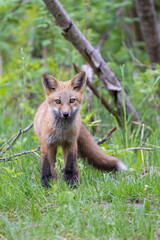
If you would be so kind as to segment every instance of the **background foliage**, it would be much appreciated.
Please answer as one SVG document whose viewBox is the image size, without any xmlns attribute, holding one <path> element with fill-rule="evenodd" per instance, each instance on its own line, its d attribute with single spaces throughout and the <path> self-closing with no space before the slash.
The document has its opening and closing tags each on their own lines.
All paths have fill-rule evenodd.
<svg viewBox="0 0 160 240">
<path fill-rule="evenodd" d="M 54 183 L 51 190 L 46 191 L 40 187 L 40 165 L 33 155 L 24 156 L 7 163 L 0 163 L 0 207 L 2 214 L 0 214 L 0 238 L 9 239 L 62 239 L 111 239 L 154 239 L 160 222 L 159 211 L 159 197 L 160 193 L 159 182 L 159 150 L 155 149 L 150 155 L 150 169 L 145 171 L 146 161 L 143 166 L 140 152 L 129 152 L 124 148 L 129 147 L 140 146 L 140 139 L 141 125 L 135 125 L 128 121 L 124 129 L 118 127 L 111 140 L 103 145 L 103 150 L 109 153 L 113 153 L 122 159 L 129 167 L 129 171 L 125 173 L 112 174 L 102 173 L 87 166 L 80 161 L 80 168 L 82 179 L 81 186 L 76 190 L 68 189 L 65 183 L 60 169 L 63 164 L 61 149 L 58 153 L 58 162 L 57 167 L 60 175 L 59 184 Z M 0 110 L 0 146 L 4 143 L 11 135 L 32 122 L 37 107 L 45 98 L 41 84 L 41 74 L 47 72 L 64 81 L 69 79 L 75 74 L 71 63 L 82 66 L 85 62 L 75 48 L 61 36 L 61 31 L 56 25 L 53 18 L 49 13 L 42 1 L 38 0 L 29 1 L 1 0 L 0 5 Z M 157 63 L 155 70 L 151 69 L 143 40 L 137 34 L 136 27 L 139 19 L 134 15 L 135 9 L 133 1 L 129 0 L 124 1 L 112 0 L 108 1 L 84 0 L 78 2 L 71 0 L 61 0 L 62 4 L 73 20 L 95 48 L 106 29 L 109 29 L 108 36 L 101 49 L 101 53 L 129 93 L 130 98 L 136 109 L 140 114 L 141 120 L 146 123 L 144 141 L 156 145 L 160 145 L 160 129 L 159 125 L 160 117 L 160 90 L 159 86 L 160 78 L 160 67 Z M 91 115 L 96 120 L 101 120 L 99 127 L 93 130 L 96 139 L 104 134 L 113 126 L 117 124 L 113 116 L 108 113 L 93 95 L 92 108 L 92 113 L 86 113 L 87 93 L 82 109 L 82 115 L 85 123 L 89 128 Z M 38 147 L 38 140 L 31 129 L 17 141 L 14 146 L 7 154 L 9 155 Z M 110 97 L 95 75 L 94 82 L 97 87 L 110 102 Z M 155 1 L 158 20 L 160 12 L 160 1 Z M 122 13 L 116 18 L 116 11 L 123 7 Z M 43 230 L 38 227 L 45 226 Z M 137 60 L 133 59 L 132 53 Z M 146 160 L 146 153 L 143 154 Z"/>
</svg>

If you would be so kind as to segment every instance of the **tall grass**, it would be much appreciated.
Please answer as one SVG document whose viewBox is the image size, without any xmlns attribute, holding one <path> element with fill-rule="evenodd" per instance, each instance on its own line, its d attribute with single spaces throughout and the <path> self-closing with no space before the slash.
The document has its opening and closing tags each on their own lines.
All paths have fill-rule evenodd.
<svg viewBox="0 0 160 240">
<path fill-rule="evenodd" d="M 121 70 L 123 90 L 122 89 L 124 116 L 124 128 L 118 128 L 114 133 L 109 141 L 103 144 L 102 149 L 108 153 L 113 154 L 122 159 L 123 162 L 128 165 L 128 172 L 109 173 L 99 171 L 88 166 L 86 163 L 79 159 L 79 164 L 81 179 L 80 186 L 76 189 L 70 189 L 66 184 L 63 177 L 63 160 L 62 151 L 58 148 L 57 165 L 57 169 L 60 180 L 51 182 L 51 188 L 46 190 L 40 186 L 40 160 L 32 154 L 22 156 L 7 162 L 0 162 L 0 238 L 5 239 L 18 239 L 22 240 L 41 239 L 101 239 L 155 239 L 156 234 L 160 224 L 160 172 L 159 149 L 150 152 L 149 161 L 149 169 L 146 168 L 146 152 L 144 152 L 144 166 L 142 162 L 140 151 L 130 151 L 124 150 L 128 147 L 140 146 L 140 140 L 141 124 L 133 126 L 127 119 L 124 98 L 124 89 L 126 84 L 125 69 L 123 66 Z M 33 131 L 31 129 L 19 138 L 7 154 L 7 156 L 23 150 L 29 150 L 37 147 L 38 143 Z M 23 118 L 23 125 L 20 118 L 14 119 L 10 119 L 9 123 L 5 123 L 5 128 L 1 128 L 1 136 L 7 136 L 0 141 L 3 141 L 10 137 L 6 130 L 6 126 L 14 132 L 14 126 L 16 126 L 15 133 L 21 126 L 25 127 L 33 120 L 33 115 L 31 119 Z M 159 145 L 159 131 L 158 124 L 154 126 L 147 122 L 145 128 L 144 141 L 155 145 Z M 106 112 L 98 109 L 101 120 L 100 124 L 106 123 Z M 107 116 L 108 124 L 107 129 L 114 125 L 114 121 L 111 116 Z M 149 110 L 151 117 L 153 112 L 158 115 L 158 110 L 150 108 Z M 5 122 L 6 117 L 4 109 L 1 118 L 1 122 Z M 155 96 L 156 92 L 153 88 L 151 93 Z M 146 118 L 145 113 L 142 117 L 145 123 Z M 98 104 L 94 98 L 95 105 Z M 91 119 L 86 117 L 85 121 Z M 11 113 L 15 110 L 10 109 Z"/>
</svg>

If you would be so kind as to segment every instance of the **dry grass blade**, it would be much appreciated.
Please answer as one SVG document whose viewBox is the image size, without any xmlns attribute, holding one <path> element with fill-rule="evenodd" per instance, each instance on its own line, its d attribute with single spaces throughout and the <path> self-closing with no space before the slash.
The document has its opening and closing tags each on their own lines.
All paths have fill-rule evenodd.
<svg viewBox="0 0 160 240">
<path fill-rule="evenodd" d="M 144 123 L 142 123 L 141 134 L 141 152 L 142 162 L 144 165 L 144 158 L 142 146 L 143 146 L 143 142 L 142 142 L 144 134 Z"/>
</svg>

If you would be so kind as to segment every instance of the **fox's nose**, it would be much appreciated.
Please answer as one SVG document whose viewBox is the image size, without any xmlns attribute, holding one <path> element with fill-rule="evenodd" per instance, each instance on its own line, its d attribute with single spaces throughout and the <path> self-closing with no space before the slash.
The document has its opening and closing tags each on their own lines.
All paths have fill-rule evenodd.
<svg viewBox="0 0 160 240">
<path fill-rule="evenodd" d="M 68 118 L 69 117 L 69 113 L 65 112 L 63 113 L 63 117 Z"/>
</svg>

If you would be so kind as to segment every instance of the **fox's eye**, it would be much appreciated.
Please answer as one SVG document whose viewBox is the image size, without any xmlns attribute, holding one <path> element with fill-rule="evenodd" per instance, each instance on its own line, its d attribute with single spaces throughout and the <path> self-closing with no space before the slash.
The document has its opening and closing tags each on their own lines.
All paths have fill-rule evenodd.
<svg viewBox="0 0 160 240">
<path fill-rule="evenodd" d="M 74 103 L 75 101 L 74 97 L 73 99 L 72 97 L 70 100 L 70 103 Z"/>
<path fill-rule="evenodd" d="M 61 104 L 61 101 L 58 99 L 55 100 L 56 104 Z"/>
</svg>

